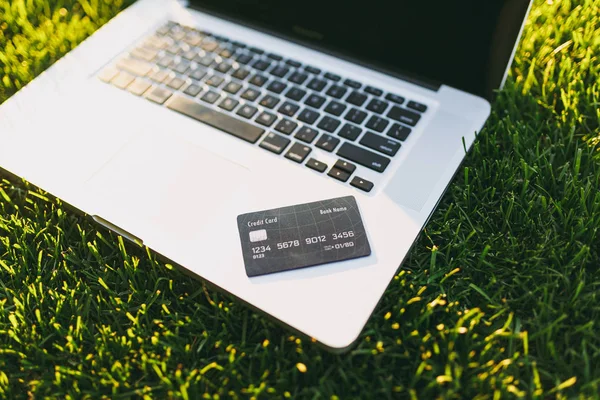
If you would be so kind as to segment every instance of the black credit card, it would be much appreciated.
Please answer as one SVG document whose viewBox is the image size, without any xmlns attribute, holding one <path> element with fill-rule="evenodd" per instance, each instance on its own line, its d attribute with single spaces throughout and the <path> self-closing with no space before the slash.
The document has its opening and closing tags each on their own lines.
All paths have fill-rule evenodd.
<svg viewBox="0 0 600 400">
<path fill-rule="evenodd" d="M 353 196 L 338 198 L 250 213 L 239 215 L 237 219 L 246 271 L 249 277 L 290 270 L 305 267 L 351 259 L 371 255 L 371 250 L 356 200 Z"/>
</svg>

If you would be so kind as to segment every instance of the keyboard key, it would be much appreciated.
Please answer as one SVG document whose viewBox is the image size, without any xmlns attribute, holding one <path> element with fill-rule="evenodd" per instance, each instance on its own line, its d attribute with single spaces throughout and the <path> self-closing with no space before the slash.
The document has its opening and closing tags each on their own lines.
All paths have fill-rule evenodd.
<svg viewBox="0 0 600 400">
<path fill-rule="evenodd" d="M 268 53 L 270 54 L 267 54 L 267 57 L 273 60 L 278 61 L 282 61 L 283 59 L 283 57 L 277 54 L 272 53 Z"/>
<path fill-rule="evenodd" d="M 174 72 L 176 72 L 180 74 L 184 74 L 190 67 L 190 62 L 186 60 L 183 59 L 176 63 L 172 63 L 171 68 Z"/>
<path fill-rule="evenodd" d="M 188 75 L 192 78 L 198 81 L 205 77 L 207 73 L 206 72 L 204 69 L 199 68 L 194 70 Z"/>
<path fill-rule="evenodd" d="M 179 31 L 171 31 L 168 35 L 176 41 L 179 41 L 183 39 L 185 35 L 185 32 L 181 30 L 177 30 Z"/>
<path fill-rule="evenodd" d="M 294 115 L 298 111 L 300 107 L 297 105 L 293 103 L 289 102 L 285 102 L 278 110 L 280 113 L 290 117 Z"/>
<path fill-rule="evenodd" d="M 201 86 L 194 84 L 192 84 L 188 86 L 184 92 L 186 94 L 190 96 L 195 97 L 202 91 L 202 87 L 199 87 Z"/>
<path fill-rule="evenodd" d="M 269 109 L 273 109 L 279 102 L 279 98 L 269 94 L 268 94 L 263 97 L 259 103 L 262 106 Z"/>
<path fill-rule="evenodd" d="M 229 97 L 228 97 L 221 101 L 219 105 L 219 107 L 227 111 L 232 111 L 239 103 L 239 101 L 233 98 Z"/>
<path fill-rule="evenodd" d="M 415 126 L 420 119 L 421 115 L 415 112 L 396 106 L 395 106 L 388 112 L 387 116 L 395 120 L 406 124 L 411 126 Z"/>
<path fill-rule="evenodd" d="M 183 85 L 185 82 L 184 80 L 178 77 L 173 77 L 175 78 L 171 79 L 167 85 L 173 89 L 175 90 L 179 90 Z"/>
<path fill-rule="evenodd" d="M 378 132 L 382 132 L 386 129 L 390 122 L 386 119 L 374 115 L 373 114 L 366 124 L 366 128 L 372 129 Z"/>
<path fill-rule="evenodd" d="M 356 140 L 361 133 L 362 133 L 362 129 L 354 125 L 347 123 L 341 128 L 341 129 L 338 133 L 338 135 L 344 138 L 348 139 L 352 141 Z"/>
<path fill-rule="evenodd" d="M 230 70 L 232 66 L 229 62 L 225 61 L 220 63 L 215 67 L 215 70 L 222 73 L 226 73 Z"/>
<path fill-rule="evenodd" d="M 262 71 L 264 71 L 270 67 L 271 63 L 265 60 L 259 59 L 252 65 L 255 69 Z"/>
<path fill-rule="evenodd" d="M 423 104 L 412 101 L 410 101 L 407 103 L 407 107 L 417 111 L 420 112 L 424 112 L 427 110 L 427 106 Z"/>
<path fill-rule="evenodd" d="M 402 145 L 398 142 L 370 132 L 366 132 L 360 141 L 360 145 L 361 144 L 372 149 L 380 152 L 389 156 L 393 156 L 397 153 L 401 146 Z"/>
<path fill-rule="evenodd" d="M 172 26 L 170 30 L 166 35 L 174 39 L 177 41 L 181 40 L 185 35 L 185 32 L 183 31 L 183 27 L 178 24 Z"/>
<path fill-rule="evenodd" d="M 403 97 L 390 93 L 388 93 L 385 97 L 386 99 L 395 103 L 400 104 L 404 103 L 405 99 Z"/>
<path fill-rule="evenodd" d="M 133 75 L 129 73 L 122 71 L 121 71 L 111 80 L 111 84 L 121 89 L 125 89 L 128 85 L 132 83 L 136 77 Z"/>
<path fill-rule="evenodd" d="M 341 77 L 338 75 L 331 73 L 328 72 L 324 74 L 324 77 L 330 80 L 335 81 L 337 82 L 341 80 Z"/>
<path fill-rule="evenodd" d="M 334 101 L 331 101 L 324 110 L 332 115 L 339 116 L 346 110 L 347 106 L 338 102 Z"/>
<path fill-rule="evenodd" d="M 194 61 L 203 66 L 208 67 L 212 65 L 214 61 L 214 55 L 210 54 L 202 56 L 200 56 L 195 58 Z"/>
<path fill-rule="evenodd" d="M 326 151 L 331 152 L 335 149 L 340 142 L 340 140 L 334 137 L 327 134 L 322 134 L 319 138 L 316 143 L 316 146 Z"/>
<path fill-rule="evenodd" d="M 355 108 L 351 108 L 353 109 L 349 110 L 345 117 L 346 120 L 353 122 L 359 125 L 364 121 L 367 115 L 367 113 L 363 111 L 357 109 Z"/>
<path fill-rule="evenodd" d="M 317 127 L 331 133 L 335 131 L 339 126 L 341 123 L 340 121 L 334 118 L 328 116 L 324 116 L 318 124 Z"/>
<path fill-rule="evenodd" d="M 247 47 L 247 45 L 241 42 L 237 41 L 231 41 L 231 45 L 232 45 L 238 48 L 242 49 Z"/>
<path fill-rule="evenodd" d="M 237 115 L 250 119 L 258 110 L 257 108 L 250 105 L 244 105 L 238 110 Z"/>
<path fill-rule="evenodd" d="M 199 52 L 194 49 L 190 49 L 192 50 L 185 51 L 181 56 L 190 61 L 194 60 L 199 54 L 197 53 Z"/>
<path fill-rule="evenodd" d="M 356 169 L 356 165 L 353 164 L 343 160 L 339 160 L 335 163 L 334 167 L 338 169 L 342 170 L 350 174 L 352 174 Z"/>
<path fill-rule="evenodd" d="M 304 69 L 306 71 L 313 74 L 317 75 L 321 73 L 321 70 L 318 68 L 310 66 L 305 66 Z"/>
<path fill-rule="evenodd" d="M 307 98 L 304 102 L 305 104 L 314 108 L 318 109 L 323 105 L 326 100 L 324 97 L 317 95 L 311 95 L 307 97 Z"/>
<path fill-rule="evenodd" d="M 349 178 L 350 176 L 351 175 L 346 172 L 341 170 L 334 167 L 333 166 L 328 173 L 328 177 L 329 176 L 342 182 L 346 182 Z"/>
<path fill-rule="evenodd" d="M 170 66 L 174 59 L 172 56 L 168 55 L 161 57 L 157 62 L 156 64 L 162 67 L 166 68 Z"/>
<path fill-rule="evenodd" d="M 229 42 L 229 39 L 226 37 L 220 35 L 214 34 L 212 35 L 215 40 L 222 42 Z"/>
<path fill-rule="evenodd" d="M 251 77 L 249 81 L 250 83 L 259 87 L 262 87 L 267 81 L 269 79 L 264 76 L 259 74 L 257 74 L 252 77 Z"/>
<path fill-rule="evenodd" d="M 384 172 L 390 162 L 390 159 L 367 150 L 350 143 L 346 142 L 340 148 L 337 152 L 337 155 L 379 172 Z"/>
<path fill-rule="evenodd" d="M 281 154 L 286 147 L 288 146 L 291 141 L 286 138 L 271 132 L 262 141 L 259 146 L 265 149 L 277 154 Z"/>
<path fill-rule="evenodd" d="M 263 112 L 257 117 L 255 121 L 260 124 L 269 127 L 272 125 L 277 118 L 277 115 L 264 111 L 266 112 Z"/>
<path fill-rule="evenodd" d="M 174 43 L 167 47 L 166 51 L 174 55 L 178 55 L 178 54 L 181 50 L 181 48 L 178 43 Z"/>
<path fill-rule="evenodd" d="M 189 45 L 192 46 L 198 46 L 201 42 L 203 38 L 203 36 L 190 32 L 188 32 L 183 40 Z"/>
<path fill-rule="evenodd" d="M 283 92 L 287 87 L 288 86 L 284 83 L 280 81 L 272 81 L 267 87 L 266 89 L 272 92 L 279 94 Z"/>
<path fill-rule="evenodd" d="M 297 84 L 301 84 L 305 82 L 309 75 L 301 72 L 294 72 L 288 79 L 289 81 Z"/>
<path fill-rule="evenodd" d="M 240 68 L 234 71 L 231 76 L 240 80 L 244 80 L 249 75 L 250 71 L 244 68 Z"/>
<path fill-rule="evenodd" d="M 412 132 L 411 128 L 409 128 L 400 124 L 395 124 L 390 127 L 386 135 L 395 139 L 403 141 L 407 139 L 408 135 Z"/>
<path fill-rule="evenodd" d="M 161 83 L 165 81 L 170 75 L 170 73 L 166 70 L 159 70 L 152 73 L 150 75 L 150 79 L 158 83 Z"/>
<path fill-rule="evenodd" d="M 223 48 L 219 53 L 219 55 L 223 58 L 228 58 L 232 57 L 234 50 L 230 48 Z"/>
<path fill-rule="evenodd" d="M 380 96 L 384 93 L 383 92 L 382 90 L 371 86 L 368 86 L 364 88 L 364 90 L 365 92 L 371 94 L 375 96 Z"/>
<path fill-rule="evenodd" d="M 289 72 L 289 68 L 282 66 L 277 66 L 271 70 L 270 73 L 275 76 L 282 78 Z"/>
<path fill-rule="evenodd" d="M 212 52 L 216 50 L 218 47 L 218 43 L 209 38 L 208 38 L 203 41 L 200 47 L 204 50 L 208 52 Z"/>
<path fill-rule="evenodd" d="M 167 67 L 169 60 L 172 62 L 181 50 L 177 44 L 172 44 L 168 46 L 167 45 L 166 51 L 170 53 L 171 54 L 164 54 L 157 62 L 157 63 L 162 64 Z"/>
<path fill-rule="evenodd" d="M 247 141 L 254 144 L 260 137 L 264 133 L 263 129 L 239 120 L 228 115 L 211 109 L 182 96 L 177 96 L 169 103 L 168 108 L 207 124 L 239 138 Z"/>
<path fill-rule="evenodd" d="M 223 89 L 225 91 L 232 94 L 236 94 L 242 87 L 242 84 L 238 82 L 234 81 L 230 81 Z"/>
<path fill-rule="evenodd" d="M 306 145 L 295 142 L 292 146 L 288 151 L 285 156 L 287 158 L 298 163 L 302 163 L 310 153 L 312 149 Z"/>
<path fill-rule="evenodd" d="M 314 129 L 307 126 L 303 126 L 295 135 L 295 139 L 296 138 L 307 143 L 312 143 L 318 134 L 318 131 Z"/>
<path fill-rule="evenodd" d="M 296 129 L 298 125 L 297 123 L 285 118 L 284 118 L 275 126 L 275 130 L 282 133 L 289 135 Z"/>
<path fill-rule="evenodd" d="M 236 60 L 239 64 L 246 65 L 249 63 L 253 60 L 253 56 L 250 55 L 245 53 L 242 53 L 236 57 Z"/>
<path fill-rule="evenodd" d="M 220 86 L 224 81 L 224 78 L 220 76 L 216 75 L 211 75 L 213 76 L 209 76 L 205 81 L 206 84 L 211 86 L 216 87 Z"/>
<path fill-rule="evenodd" d="M 147 47 L 152 47 L 158 49 L 164 49 L 168 46 L 169 42 L 164 38 L 163 38 L 155 36 L 149 38 L 145 41 L 143 45 Z"/>
<path fill-rule="evenodd" d="M 366 192 L 370 192 L 374 186 L 373 183 L 357 176 L 356 175 L 350 183 L 350 185 Z"/>
<path fill-rule="evenodd" d="M 361 83 L 350 79 L 346 79 L 343 83 L 347 86 L 351 87 L 355 89 L 358 89 L 362 87 L 362 85 Z"/>
<path fill-rule="evenodd" d="M 207 91 L 201 98 L 202 100 L 210 104 L 212 104 L 216 102 L 220 97 L 221 96 L 217 93 L 213 91 Z"/>
<path fill-rule="evenodd" d="M 311 158 L 306 162 L 305 166 L 321 173 L 325 171 L 326 170 L 328 166 L 324 163 L 317 160 L 313 158 Z"/>
<path fill-rule="evenodd" d="M 137 79 L 127 86 L 127 91 L 138 96 L 140 96 L 150 88 L 151 84 L 144 80 L 140 78 L 137 78 Z"/>
<path fill-rule="evenodd" d="M 317 112 L 307 108 L 305 108 L 297 117 L 300 121 L 305 122 L 309 124 L 313 124 L 320 116 L 321 115 Z"/>
<path fill-rule="evenodd" d="M 168 22 L 157 30 L 156 32 L 161 35 L 165 35 L 170 32 L 171 26 L 171 22 Z"/>
<path fill-rule="evenodd" d="M 132 58 L 123 58 L 117 63 L 117 67 L 134 75 L 141 76 L 145 76 L 153 70 L 153 65 L 144 61 Z"/>
<path fill-rule="evenodd" d="M 346 102 L 353 104 L 357 106 L 362 106 L 366 100 L 368 96 L 364 94 L 359 92 L 354 91 L 347 97 Z"/>
<path fill-rule="evenodd" d="M 347 92 L 347 88 L 337 85 L 333 85 L 327 90 L 326 94 L 335 98 L 339 99 L 343 97 L 346 93 Z"/>
<path fill-rule="evenodd" d="M 307 85 L 308 88 L 313 90 L 317 92 L 320 92 L 326 85 L 326 81 L 321 80 L 317 78 L 313 78 Z"/>
<path fill-rule="evenodd" d="M 250 101 L 254 101 L 260 94 L 261 93 L 257 90 L 250 88 L 249 88 L 240 96 L 243 98 Z"/>
<path fill-rule="evenodd" d="M 249 47 L 248 50 L 256 54 L 260 55 L 264 54 L 264 50 L 261 49 L 256 47 Z"/>
<path fill-rule="evenodd" d="M 230 47 L 229 47 L 232 53 L 231 57 L 233 57 L 235 55 L 240 54 L 240 52 L 244 49 L 241 47 L 237 46 L 234 42 L 230 42 Z"/>
<path fill-rule="evenodd" d="M 120 71 L 113 67 L 107 67 L 98 74 L 98 78 L 102 81 L 106 83 L 110 83 L 110 82 L 119 72 Z M 153 76 L 154 73 L 149 74 Z"/>
<path fill-rule="evenodd" d="M 374 112 L 378 114 L 382 114 L 386 109 L 388 107 L 389 103 L 386 102 L 378 99 L 372 99 L 367 106 L 367 110 Z"/>
<path fill-rule="evenodd" d="M 222 42 L 229 42 L 229 39 L 226 37 L 220 35 L 214 34 L 212 35 L 214 39 L 219 41 Z"/>
<path fill-rule="evenodd" d="M 294 87 L 287 91 L 286 95 L 285 96 L 291 99 L 296 101 L 300 101 L 306 94 L 307 93 L 306 91 L 296 87 Z"/>
<path fill-rule="evenodd" d="M 289 59 L 285 61 L 286 64 L 296 68 L 299 68 L 303 65 L 299 62 L 294 60 Z"/>
<path fill-rule="evenodd" d="M 131 52 L 131 56 L 150 62 L 154 60 L 158 53 L 158 50 L 156 49 L 144 47 L 140 47 L 135 49 Z"/>
</svg>

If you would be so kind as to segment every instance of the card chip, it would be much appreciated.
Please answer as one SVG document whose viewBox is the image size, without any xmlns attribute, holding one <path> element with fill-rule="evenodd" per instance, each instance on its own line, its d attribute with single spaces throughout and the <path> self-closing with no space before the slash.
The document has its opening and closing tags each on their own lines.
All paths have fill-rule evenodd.
<svg viewBox="0 0 600 400">
<path fill-rule="evenodd" d="M 249 236 L 250 242 L 257 242 L 267 240 L 267 232 L 264 228 L 260 230 L 252 231 L 249 232 Z"/>
</svg>

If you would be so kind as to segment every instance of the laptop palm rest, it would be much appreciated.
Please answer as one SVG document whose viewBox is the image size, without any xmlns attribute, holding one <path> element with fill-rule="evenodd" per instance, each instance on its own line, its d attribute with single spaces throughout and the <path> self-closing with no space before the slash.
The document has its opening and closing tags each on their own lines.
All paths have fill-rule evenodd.
<svg viewBox="0 0 600 400">
<path fill-rule="evenodd" d="M 403 165 L 403 171 L 418 171 L 418 174 L 404 173 L 394 175 L 385 190 L 387 195 L 399 204 L 417 211 L 421 210 L 429 198 L 436 183 L 444 177 L 444 173 L 450 168 L 450 162 L 455 154 L 447 149 L 455 149 L 462 141 L 462 135 L 469 132 L 469 121 L 439 109 L 438 114 L 426 128 L 426 132 L 441 132 L 445 134 L 425 135 L 421 136 Z M 472 135 L 476 134 L 473 129 Z"/>
<path fill-rule="evenodd" d="M 87 207 L 100 223 L 118 233 L 125 232 L 127 237 L 132 237 L 152 247 L 152 243 L 174 242 L 210 235 L 209 229 L 238 196 L 243 196 L 246 191 L 250 170 L 245 167 L 173 135 L 169 137 L 142 134 L 125 146 L 97 173 L 85 184 L 86 200 L 95 203 Z"/>
</svg>

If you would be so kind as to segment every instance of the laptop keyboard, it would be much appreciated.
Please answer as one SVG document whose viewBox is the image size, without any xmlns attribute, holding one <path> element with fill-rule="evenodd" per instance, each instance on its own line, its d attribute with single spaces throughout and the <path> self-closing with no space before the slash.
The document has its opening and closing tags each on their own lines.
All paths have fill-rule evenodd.
<svg viewBox="0 0 600 400">
<path fill-rule="evenodd" d="M 426 111 L 427 106 L 338 75 L 222 36 L 169 22 L 142 41 L 140 45 L 119 58 L 116 63 L 100 72 L 99 79 L 223 131 L 308 168 L 367 192 L 373 189 L 373 183 L 360 177 L 361 167 L 383 173 Z M 310 156 L 315 147 L 335 155 L 338 160 L 333 166 Z"/>
</svg>

